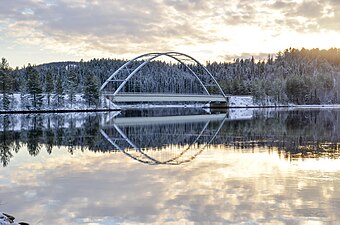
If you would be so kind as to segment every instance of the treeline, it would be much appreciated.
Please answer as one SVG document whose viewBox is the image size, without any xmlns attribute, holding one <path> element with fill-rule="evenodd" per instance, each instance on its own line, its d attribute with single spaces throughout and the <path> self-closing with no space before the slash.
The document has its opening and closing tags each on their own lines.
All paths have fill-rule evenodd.
<svg viewBox="0 0 340 225">
<path fill-rule="evenodd" d="M 339 90 L 340 86 L 340 49 L 333 48 L 328 50 L 310 49 L 312 50 L 303 49 L 299 50 L 290 48 L 273 56 L 269 55 L 266 60 L 255 62 L 254 58 L 246 59 L 237 59 L 231 63 L 209 63 L 207 67 L 217 78 L 226 93 L 240 95 L 253 95 L 259 100 L 264 99 L 265 96 L 270 96 L 275 100 L 282 103 L 289 102 L 299 104 L 332 104 L 340 102 Z"/>
<path fill-rule="evenodd" d="M 310 49 L 288 49 L 273 56 L 269 55 L 266 60 L 257 61 L 252 57 L 248 59 L 236 59 L 232 62 L 218 63 L 207 63 L 207 68 L 214 75 L 226 94 L 239 95 L 253 95 L 257 101 L 262 101 L 268 96 L 278 103 L 317 104 L 331 104 L 340 103 L 339 89 L 340 85 L 340 49 L 334 48 L 328 50 Z M 81 95 L 86 105 L 96 107 L 100 104 L 99 97 L 99 87 L 116 70 L 127 61 L 126 60 L 112 59 L 94 59 L 89 61 L 50 63 L 37 66 L 29 65 L 23 68 L 10 68 L 6 59 L 2 59 L 0 67 L 0 110 L 8 110 L 16 103 L 13 94 L 19 94 L 24 108 L 32 109 L 49 108 L 59 108 L 67 104 L 72 107 L 77 100 L 77 95 Z M 148 64 L 123 87 L 122 92 L 156 92 L 179 93 L 203 93 L 204 89 L 200 85 L 196 78 L 191 75 L 187 68 L 179 64 L 167 62 L 155 61 Z M 191 70 L 201 73 L 205 71 L 195 65 L 190 65 Z M 113 88 L 117 88 L 120 82 L 109 82 Z"/>
<path fill-rule="evenodd" d="M 11 110 L 15 108 L 39 110 L 40 109 L 56 109 L 65 108 L 65 104 L 71 109 L 76 103 L 91 107 L 98 107 L 100 98 L 99 87 L 99 81 L 97 76 L 93 74 L 93 70 L 87 70 L 83 67 L 79 67 L 80 63 L 55 63 L 46 65 L 34 66 L 29 64 L 25 67 L 12 69 L 5 58 L 2 58 L 0 69 L 0 110 Z M 21 104 L 19 108 L 17 104 Z"/>
</svg>

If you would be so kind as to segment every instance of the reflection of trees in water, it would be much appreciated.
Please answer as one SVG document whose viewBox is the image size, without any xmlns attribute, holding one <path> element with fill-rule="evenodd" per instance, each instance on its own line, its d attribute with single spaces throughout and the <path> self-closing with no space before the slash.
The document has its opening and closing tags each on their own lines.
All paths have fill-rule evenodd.
<svg viewBox="0 0 340 225">
<path fill-rule="evenodd" d="M 91 118 L 87 116 L 86 121 L 84 125 L 83 134 L 83 136 L 85 141 L 84 144 L 90 149 L 99 149 L 99 139 L 101 139 L 100 132 L 99 133 L 100 123 L 100 118 L 97 116 Z"/>
<path fill-rule="evenodd" d="M 0 118 L 2 124 L 3 132 L 0 132 L 0 159 L 2 163 L 3 166 L 7 166 L 10 160 L 13 156 L 13 152 L 17 153 L 21 147 L 20 141 L 19 140 L 20 136 L 17 134 L 12 132 L 8 132 L 7 130 L 10 123 L 10 119 L 9 116 L 5 115 Z"/>
<path fill-rule="evenodd" d="M 325 157 L 330 158 L 340 158 L 340 134 L 338 131 L 340 128 L 340 110 L 301 110 L 297 111 L 282 111 L 272 112 L 274 115 L 270 117 L 264 117 L 260 114 L 256 119 L 244 121 L 231 121 L 222 128 L 225 135 L 224 143 L 228 146 L 232 146 L 241 149 L 260 147 L 277 147 L 286 158 L 294 159 L 295 158 Z M 219 139 L 219 142 L 224 141 Z"/>
<path fill-rule="evenodd" d="M 283 154 L 285 158 L 289 159 L 304 158 L 322 158 L 339 159 L 340 157 L 340 142 L 336 143 L 319 142 L 317 143 L 302 143 L 298 146 L 288 147 L 284 149 L 282 149 L 282 154 Z"/>
<path fill-rule="evenodd" d="M 31 117 L 33 118 L 28 118 L 28 120 L 32 123 L 30 124 L 31 128 L 27 133 L 27 147 L 29 154 L 33 156 L 37 156 L 39 154 L 41 147 L 42 138 L 43 130 L 42 132 L 43 127 L 42 120 L 42 116 L 40 115 L 35 115 Z"/>
<path fill-rule="evenodd" d="M 281 154 L 285 157 L 291 159 L 298 157 L 317 157 L 340 158 L 340 132 L 340 110 L 302 110 L 298 111 L 274 111 L 266 114 L 257 113 L 255 118 L 251 120 L 244 120 L 226 121 L 212 144 L 223 144 L 240 149 L 246 149 L 260 147 L 278 148 Z M 26 145 L 30 155 L 35 156 L 44 149 L 51 155 L 54 146 L 58 147 L 66 146 L 71 154 L 77 150 L 88 149 L 95 152 L 118 151 L 117 149 L 113 149 L 112 145 L 105 140 L 99 131 L 100 129 L 101 114 L 88 113 L 86 114 L 47 114 L 25 115 L 0 115 L 0 155 L 3 166 L 7 165 L 13 156 L 22 146 Z M 176 154 L 180 154 L 178 146 L 182 146 L 192 143 L 200 132 L 205 123 L 201 122 L 155 125 L 133 125 L 120 128 L 127 135 L 132 142 L 149 154 L 157 154 L 145 149 L 160 151 L 175 145 Z M 197 148 L 209 141 L 219 123 L 211 123 L 202 137 L 197 143 Z M 128 151 L 132 151 L 132 147 L 123 141 L 119 145 Z M 114 128 L 105 128 L 108 134 L 114 134 Z"/>
<path fill-rule="evenodd" d="M 7 166 L 14 153 L 17 153 L 25 144 L 30 155 L 34 156 L 38 155 L 44 146 L 48 154 L 51 154 L 53 147 L 67 146 L 70 153 L 77 149 L 91 148 L 95 146 L 98 139 L 93 137 L 97 136 L 100 137 L 99 128 L 100 115 L 96 114 L 85 114 L 81 115 L 75 114 L 34 114 L 30 115 L 0 115 L 1 124 L 0 125 L 0 139 L 1 161 L 3 166 Z"/>
<path fill-rule="evenodd" d="M 7 166 L 9 162 L 9 159 L 13 156 L 11 152 L 11 150 L 13 135 L 11 135 L 7 132 L 6 131 L 6 127 L 7 127 L 9 123 L 8 116 L 4 116 L 2 120 L 2 123 L 5 131 L 0 134 L 1 143 L 0 141 L 1 161 L 3 165 L 3 166 Z"/>
</svg>

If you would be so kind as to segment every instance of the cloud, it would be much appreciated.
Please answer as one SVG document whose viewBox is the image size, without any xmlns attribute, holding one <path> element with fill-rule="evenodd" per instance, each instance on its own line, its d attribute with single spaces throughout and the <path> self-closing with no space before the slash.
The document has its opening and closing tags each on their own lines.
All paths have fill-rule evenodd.
<svg viewBox="0 0 340 225">
<path fill-rule="evenodd" d="M 294 3 L 291 1 L 275 1 L 274 3 L 265 5 L 271 10 L 275 10 L 282 15 L 281 19 L 277 20 L 282 26 L 282 22 L 287 27 L 293 30 L 300 32 L 321 32 L 325 30 L 330 31 L 336 32 L 340 32 L 340 26 L 338 22 L 336 22 L 340 20 L 340 2 L 335 0 L 331 1 L 309 0 L 303 0 L 303 1 Z"/>
<path fill-rule="evenodd" d="M 293 2 L 288 2 L 280 0 L 276 0 L 275 2 L 271 4 L 271 6 L 272 8 L 280 10 L 285 9 L 293 7 L 296 4 Z"/>
<path fill-rule="evenodd" d="M 147 166 L 136 162 L 120 153 L 102 154 L 103 153 L 77 152 L 71 156 L 64 147 L 60 148 L 53 157 L 40 155 L 36 158 L 22 158 L 19 166 L 11 168 L 11 176 L 7 176 L 2 180 L 3 186 L 1 190 L 3 208 L 11 209 L 11 213 L 32 224 L 65 224 L 89 224 L 96 222 L 100 224 L 127 223 L 152 223 L 159 224 L 168 222 L 181 223 L 247 223 L 288 223 L 309 222 L 311 215 L 313 221 L 321 222 L 339 219 L 336 187 L 340 184 L 339 179 L 310 179 L 310 174 L 321 171 L 327 175 L 336 173 L 336 170 L 328 173 L 317 167 L 319 161 L 325 165 L 330 163 L 337 164 L 336 160 L 325 161 L 313 159 L 292 163 L 280 158 L 275 149 L 271 153 L 256 148 L 251 152 L 240 152 L 220 146 L 206 151 L 198 158 L 188 164 L 177 166 Z M 322 202 L 312 200 L 322 198 Z M 329 204 L 335 207 L 324 208 Z M 317 208 L 317 214 L 312 215 Z"/>
<path fill-rule="evenodd" d="M 44 50 L 67 53 L 84 57 L 124 57 L 151 51 L 188 50 L 195 52 L 206 52 L 219 51 L 215 55 L 229 54 L 228 49 L 233 47 L 237 41 L 243 39 L 238 35 L 249 35 L 248 30 L 258 29 L 257 35 L 262 35 L 263 43 L 267 40 L 283 34 L 289 30 L 301 33 L 330 31 L 340 33 L 340 2 L 335 0 L 322 1 L 316 0 L 293 1 L 289 0 L 265 1 L 241 0 L 232 1 L 204 0 L 152 0 L 148 1 L 118 0 L 114 1 L 106 0 L 89 1 L 83 0 L 19 0 L 17 1 L 8 1 L 6 7 L 0 7 L 0 22 L 1 38 L 11 40 L 19 45 L 31 45 Z M 242 49 L 231 54 L 236 54 L 255 50 L 253 49 L 247 50 Z M 243 29 L 242 34 L 232 32 L 237 28 Z"/>
<path fill-rule="evenodd" d="M 294 16 L 300 16 L 308 18 L 318 18 L 322 16 L 322 11 L 324 7 L 324 6 L 321 2 L 315 1 L 311 1 L 307 2 L 305 1 L 301 3 L 303 4 L 298 5 L 298 6 L 294 14 Z"/>
<path fill-rule="evenodd" d="M 83 1 L 53 1 L 54 4 L 44 1 L 35 1 L 26 1 L 25 7 L 12 3 L 11 10 L 4 10 L 1 14 L 7 16 L 1 20 L 6 20 L 7 24 L 7 33 L 26 44 L 33 41 L 31 38 L 25 38 L 25 36 L 29 37 L 34 36 L 34 43 L 40 44 L 53 48 L 56 43 L 66 46 L 70 46 L 74 45 L 76 49 L 85 52 L 91 50 L 111 52 L 113 54 L 120 54 L 128 52 L 137 52 L 147 49 L 165 50 L 172 49 L 174 44 L 189 45 L 214 41 L 217 39 L 226 40 L 209 34 L 209 29 L 191 20 L 191 18 L 184 16 L 179 12 L 188 9 L 203 10 L 204 1 L 191 1 L 187 4 L 170 1 L 162 2 L 154 0 L 144 2 L 138 1 L 101 1 L 100 4 L 95 1 L 91 2 Z"/>
</svg>

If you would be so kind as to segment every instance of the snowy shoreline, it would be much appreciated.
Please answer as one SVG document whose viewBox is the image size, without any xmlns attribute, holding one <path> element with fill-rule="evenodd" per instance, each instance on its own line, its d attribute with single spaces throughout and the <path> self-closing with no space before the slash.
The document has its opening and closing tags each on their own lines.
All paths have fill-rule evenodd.
<svg viewBox="0 0 340 225">
<path fill-rule="evenodd" d="M 6 111 L 2 110 L 1 109 L 0 114 L 20 114 L 39 113 L 61 113 L 80 112 L 97 112 L 114 111 L 118 111 L 121 109 L 116 109 L 98 108 L 92 108 L 94 109 L 88 108 L 90 109 L 56 109 L 50 110 L 52 109 L 43 110 L 45 109 L 39 110 L 10 110 Z"/>
<path fill-rule="evenodd" d="M 84 103 L 81 96 L 77 94 L 75 104 L 66 104 L 65 106 L 58 108 L 49 108 L 49 107 L 38 109 L 25 109 L 22 102 L 19 94 L 14 94 L 15 100 L 15 104 L 8 110 L 0 110 L 0 114 L 18 114 L 41 113 L 58 113 L 81 112 L 96 112 L 115 111 L 132 109 L 161 108 L 208 108 L 217 109 L 225 110 L 223 109 L 248 108 L 292 108 L 303 109 L 312 108 L 316 109 L 333 108 L 340 108 L 340 104 L 336 104 L 328 105 L 324 104 L 320 105 L 306 105 L 284 104 L 278 104 L 274 102 L 269 98 L 262 102 L 255 102 L 253 96 L 230 96 L 229 101 L 228 107 L 212 107 L 208 104 L 205 105 L 201 104 L 177 105 L 167 105 L 147 104 L 125 105 L 118 106 L 114 104 L 105 102 L 105 106 L 97 107 L 90 107 Z"/>
<path fill-rule="evenodd" d="M 340 109 L 339 103 L 334 105 L 253 105 L 241 106 L 243 105 L 238 106 L 220 107 L 198 106 L 188 106 L 182 105 L 178 106 L 170 105 L 152 105 L 144 106 L 146 105 L 137 106 L 139 105 L 128 106 L 124 106 L 120 108 L 110 108 L 76 109 L 69 109 L 39 110 L 7 110 L 9 111 L 0 110 L 0 114 L 19 114 L 42 113 L 69 113 L 76 112 L 74 113 L 81 112 L 103 112 L 116 111 L 134 109 L 146 109 L 169 108 L 201 108 L 222 109 L 220 110 L 227 109 L 254 109 L 259 108 L 257 109 L 269 108 L 273 109 L 278 108 L 302 109 Z"/>
</svg>

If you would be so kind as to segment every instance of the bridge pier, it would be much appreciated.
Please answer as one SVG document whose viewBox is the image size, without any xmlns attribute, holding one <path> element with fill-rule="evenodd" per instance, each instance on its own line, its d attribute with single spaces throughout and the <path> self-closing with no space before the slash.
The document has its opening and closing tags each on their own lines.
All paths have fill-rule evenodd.
<svg viewBox="0 0 340 225">
<path fill-rule="evenodd" d="M 210 108 L 215 109 L 225 109 L 229 108 L 230 97 L 228 95 L 226 98 L 226 101 L 211 101 L 209 105 Z"/>
<path fill-rule="evenodd" d="M 209 107 L 212 108 L 228 108 L 229 106 L 230 105 L 226 102 L 210 102 Z"/>
</svg>

